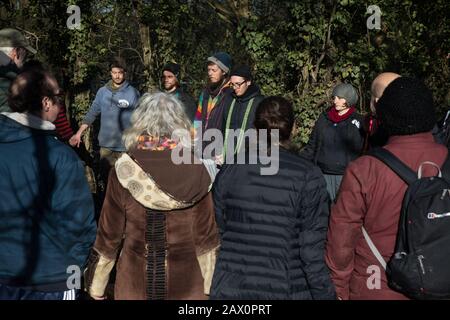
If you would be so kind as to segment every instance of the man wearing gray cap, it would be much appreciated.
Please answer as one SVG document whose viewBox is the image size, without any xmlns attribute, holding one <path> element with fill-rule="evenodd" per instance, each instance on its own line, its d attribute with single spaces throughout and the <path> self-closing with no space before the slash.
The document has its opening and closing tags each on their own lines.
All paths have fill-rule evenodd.
<svg viewBox="0 0 450 320">
<path fill-rule="evenodd" d="M 232 94 L 232 88 L 230 87 L 229 76 L 231 68 L 231 59 L 230 55 L 224 52 L 218 52 L 207 58 L 207 62 L 208 82 L 206 88 L 202 91 L 200 95 L 193 125 L 194 125 L 194 131 L 197 135 L 200 130 L 203 134 L 207 129 L 215 129 L 222 130 L 223 113 L 225 108 L 224 104 L 229 100 L 224 98 Z M 207 143 L 203 143 L 203 150 L 206 148 Z"/>
<path fill-rule="evenodd" d="M 29 45 L 27 40 L 22 33 L 15 29 L 10 28 L 0 29 L 0 112 L 11 112 L 7 102 L 7 95 L 10 84 L 20 71 L 22 67 L 28 52 L 35 54 L 37 51 Z"/>
</svg>

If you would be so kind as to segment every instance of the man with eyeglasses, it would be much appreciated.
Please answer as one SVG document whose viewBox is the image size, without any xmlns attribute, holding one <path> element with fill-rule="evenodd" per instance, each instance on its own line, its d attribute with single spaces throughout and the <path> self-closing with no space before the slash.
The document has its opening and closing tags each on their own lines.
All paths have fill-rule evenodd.
<svg viewBox="0 0 450 320">
<path fill-rule="evenodd" d="M 60 105 L 60 111 L 57 118 L 54 123 L 58 137 L 64 142 L 68 142 L 68 141 L 74 134 L 66 115 L 65 98 L 65 94 L 61 91 L 58 96 L 55 97 L 58 101 Z M 45 71 L 46 69 L 43 64 L 39 61 L 34 59 L 30 59 L 25 62 L 23 66 L 22 71 L 23 72 L 30 70 L 38 70 Z"/>
<path fill-rule="evenodd" d="M 162 72 L 161 81 L 163 89 L 166 93 L 173 95 L 181 101 L 185 110 L 185 112 L 189 119 L 193 122 L 194 120 L 196 109 L 196 104 L 194 98 L 182 89 L 180 85 L 180 76 L 181 74 L 179 65 L 175 63 L 169 63 L 164 66 Z"/>
<path fill-rule="evenodd" d="M 0 29 L 0 112 L 9 112 L 10 110 L 7 101 L 8 90 L 11 82 L 13 81 L 22 68 L 28 52 L 34 54 L 38 51 L 30 46 L 27 40 L 22 33 L 15 29 L 10 28 Z"/>
<path fill-rule="evenodd" d="M 233 92 L 226 103 L 226 108 L 223 115 L 223 120 L 224 148 L 227 144 L 230 137 L 230 130 L 241 130 L 238 137 L 234 136 L 235 140 L 234 147 L 234 152 L 236 153 L 240 151 L 242 147 L 245 131 L 253 127 L 256 110 L 259 104 L 264 98 L 258 85 L 253 82 L 253 77 L 249 66 L 245 65 L 241 65 L 234 68 L 231 73 L 230 84 L 233 89 Z M 225 147 L 223 155 L 226 155 L 227 150 Z"/>
<path fill-rule="evenodd" d="M 13 80 L 9 90 L 8 103 L 12 112 L 0 113 L 0 194 L 0 220 L 2 221 L 0 243 L 0 300 L 75 300 L 77 293 L 76 277 L 80 277 L 96 234 L 96 226 L 94 218 L 94 206 L 91 193 L 85 177 L 83 165 L 73 150 L 56 138 L 54 122 L 57 118 L 61 105 L 62 92 L 54 76 L 45 70 L 36 68 L 22 72 Z"/>
</svg>

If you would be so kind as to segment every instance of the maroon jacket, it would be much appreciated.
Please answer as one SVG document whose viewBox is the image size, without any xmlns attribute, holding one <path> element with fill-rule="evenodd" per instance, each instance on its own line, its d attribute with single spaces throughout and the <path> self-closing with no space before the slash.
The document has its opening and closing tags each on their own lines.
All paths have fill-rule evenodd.
<svg viewBox="0 0 450 320">
<path fill-rule="evenodd" d="M 407 185 L 395 173 L 379 160 L 369 156 L 363 156 L 352 162 L 347 168 L 340 189 L 336 204 L 332 208 L 327 239 L 326 261 L 331 271 L 331 275 L 335 285 L 338 297 L 345 299 L 406 299 L 405 296 L 388 288 L 385 273 L 364 239 L 361 229 L 363 225 L 374 243 L 386 261 L 393 255 L 402 201 Z M 434 142 L 432 134 L 429 132 L 412 135 L 391 137 L 385 147 L 416 172 L 423 161 L 431 161 L 442 167 L 448 153 L 447 148 Z M 367 282 L 374 283 L 369 278 L 374 274 L 367 269 L 372 265 L 378 266 L 381 271 L 381 288 L 369 290 Z M 424 176 L 436 175 L 436 169 L 430 166 L 424 166 Z"/>
</svg>

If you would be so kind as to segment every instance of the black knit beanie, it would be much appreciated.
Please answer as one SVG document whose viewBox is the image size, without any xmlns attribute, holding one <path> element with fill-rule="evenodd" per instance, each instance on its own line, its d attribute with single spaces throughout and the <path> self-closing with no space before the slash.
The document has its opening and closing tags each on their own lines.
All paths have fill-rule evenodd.
<svg viewBox="0 0 450 320">
<path fill-rule="evenodd" d="M 173 73 L 176 78 L 179 79 L 180 75 L 180 66 L 178 64 L 174 63 L 167 63 L 162 70 L 162 72 L 167 71 Z"/>
<path fill-rule="evenodd" d="M 230 76 L 238 76 L 243 78 L 248 81 L 250 81 L 252 80 L 252 76 L 251 71 L 249 66 L 245 65 L 240 65 L 238 66 L 233 68 L 231 73 Z"/>
<path fill-rule="evenodd" d="M 377 104 L 377 113 L 381 121 L 381 125 L 389 136 L 396 135 L 409 135 L 424 132 L 431 131 L 436 122 L 436 118 L 432 95 L 430 91 L 423 82 L 417 79 L 408 77 L 399 77 L 393 81 L 387 86 Z"/>
</svg>

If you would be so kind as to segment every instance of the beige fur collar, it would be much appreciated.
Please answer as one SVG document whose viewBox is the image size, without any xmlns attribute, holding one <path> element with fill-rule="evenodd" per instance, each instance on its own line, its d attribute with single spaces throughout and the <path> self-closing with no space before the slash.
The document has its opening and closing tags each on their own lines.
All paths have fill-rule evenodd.
<svg viewBox="0 0 450 320">
<path fill-rule="evenodd" d="M 128 154 L 124 153 L 117 161 L 115 165 L 115 169 L 120 183 L 125 189 L 129 190 L 134 199 L 147 208 L 162 211 L 168 211 L 187 208 L 195 204 L 192 202 L 179 201 L 165 191 L 161 190 L 152 177 L 141 168 Z"/>
</svg>

